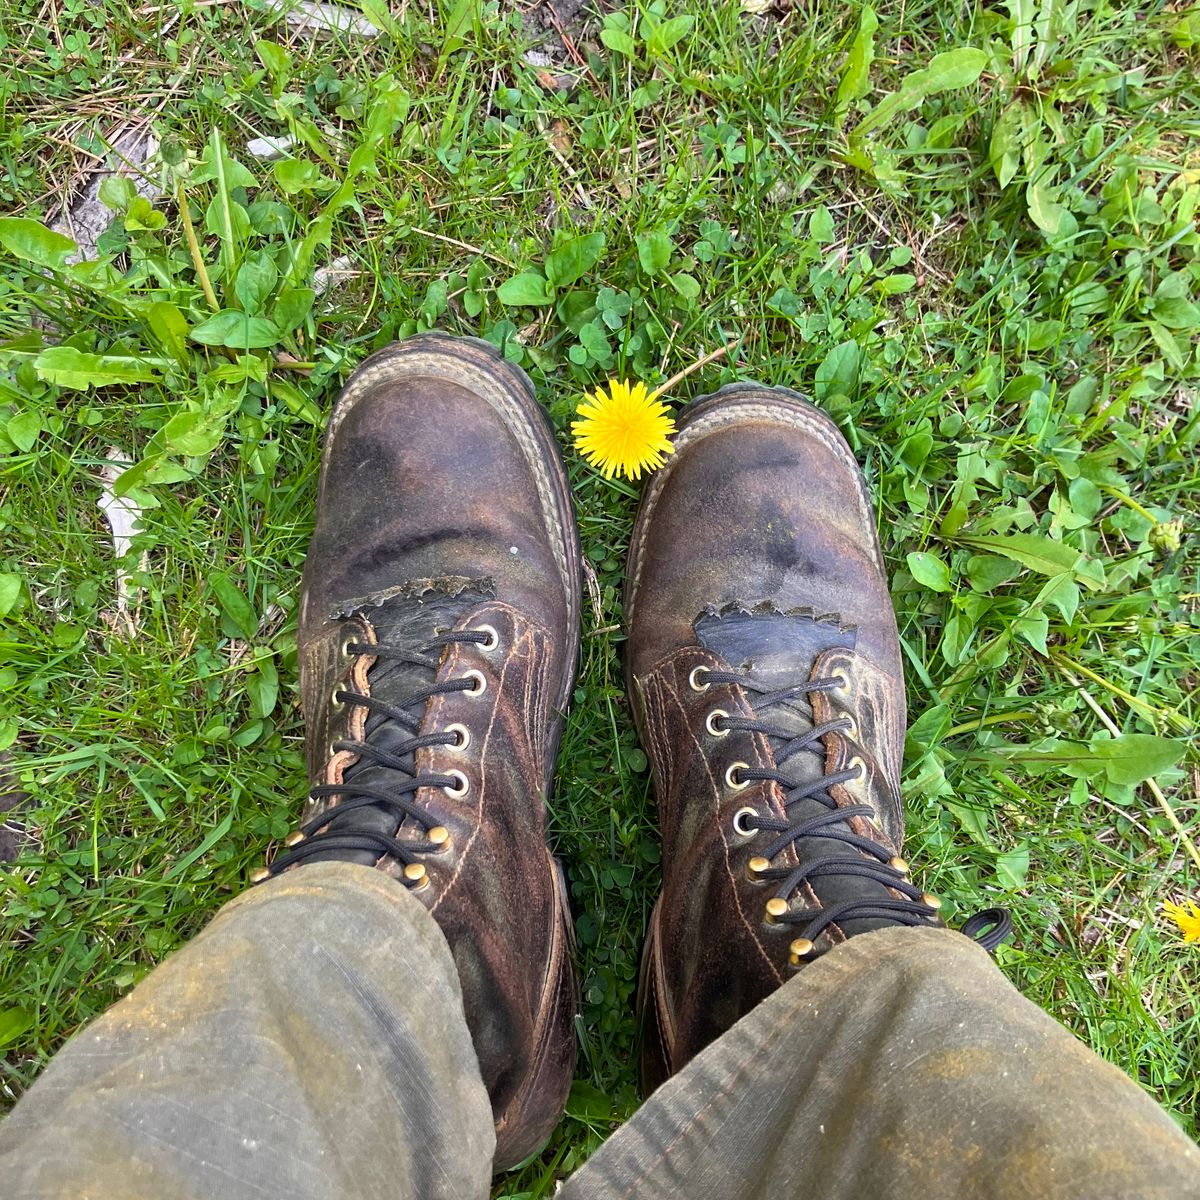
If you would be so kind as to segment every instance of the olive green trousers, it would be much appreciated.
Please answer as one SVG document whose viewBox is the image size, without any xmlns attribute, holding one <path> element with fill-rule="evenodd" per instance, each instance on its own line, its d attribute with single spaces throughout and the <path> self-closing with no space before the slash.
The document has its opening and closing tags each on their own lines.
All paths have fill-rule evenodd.
<svg viewBox="0 0 1200 1200">
<path fill-rule="evenodd" d="M 340 863 L 295 870 L 234 900 L 193 940 L 66 1045 L 0 1127 L 0 1195 L 9 1200 L 241 1200 L 427 1200 L 489 1196 L 493 1122 L 466 1025 L 455 968 L 441 932 L 419 901 L 382 873 Z M 659 1090 L 560 1190 L 561 1200 L 676 1197 L 691 1200 L 810 1197 L 890 1200 L 1200 1198 L 1200 1151 L 1144 1092 L 1018 994 L 981 950 L 958 933 L 898 928 L 856 937 L 805 968 Z"/>
</svg>

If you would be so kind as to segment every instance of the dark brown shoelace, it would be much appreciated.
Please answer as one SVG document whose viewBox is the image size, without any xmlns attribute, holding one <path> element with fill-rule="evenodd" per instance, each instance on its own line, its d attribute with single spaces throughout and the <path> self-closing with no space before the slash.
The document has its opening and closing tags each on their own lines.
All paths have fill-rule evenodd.
<svg viewBox="0 0 1200 1200">
<path fill-rule="evenodd" d="M 341 800 L 300 827 L 288 840 L 290 848 L 269 863 L 262 880 L 308 859 L 359 851 L 392 857 L 405 866 L 404 881 L 416 887 L 426 878 L 418 857 L 442 849 L 448 836 L 445 829 L 413 800 L 421 787 L 443 788 L 451 796 L 462 795 L 463 778 L 460 774 L 417 773 L 413 757 L 416 750 L 432 745 L 459 746 L 463 735 L 451 729 L 419 735 L 426 701 L 437 695 L 477 691 L 477 679 L 469 676 L 434 684 L 405 698 L 400 704 L 390 704 L 374 696 L 339 688 L 332 696 L 334 703 L 361 706 L 379 718 L 362 741 L 342 739 L 332 743 L 332 751 L 349 751 L 357 756 L 356 767 L 373 764 L 395 772 L 395 780 L 385 788 L 348 779 L 339 784 L 323 784 L 310 789 L 313 801 L 339 796 Z M 389 644 L 347 643 L 343 649 L 350 655 L 367 655 L 394 663 L 410 664 L 436 673 L 439 660 L 431 654 L 455 643 L 487 644 L 493 635 L 481 629 L 440 633 L 416 650 Z M 329 829 L 330 824 L 366 807 L 382 808 L 395 816 L 397 827 L 410 817 L 423 827 L 425 835 L 421 840 L 403 840 L 367 829 Z M 371 742 L 388 722 L 397 724 L 409 735 L 385 750 Z"/>
<path fill-rule="evenodd" d="M 881 843 L 853 832 L 848 821 L 857 815 L 875 822 L 875 809 L 867 803 L 838 806 L 829 789 L 862 776 L 862 764 L 804 781 L 794 779 L 782 768 L 799 753 L 807 751 L 819 755 L 823 767 L 825 756 L 822 740 L 828 733 L 852 730 L 854 721 L 844 716 L 818 725 L 804 696 L 841 687 L 839 678 L 817 679 L 775 690 L 756 682 L 747 671 L 700 670 L 696 678 L 703 684 L 735 685 L 754 697 L 750 702 L 754 718 L 720 714 L 709 727 L 715 732 L 738 730 L 763 735 L 776 746 L 775 767 L 751 767 L 739 763 L 728 773 L 728 782 L 735 787 L 754 781 L 776 782 L 784 793 L 784 813 L 805 800 L 813 801 L 827 811 L 799 819 L 755 813 L 752 819 L 743 818 L 739 832 L 776 834 L 761 854 L 762 867 L 754 873 L 759 880 L 779 881 L 774 894 L 779 912 L 767 909 L 779 923 L 803 927 L 800 958 L 813 951 L 816 939 L 830 926 L 852 920 L 874 920 L 909 926 L 932 925 L 941 901 L 916 887 L 908 877 L 908 865 Z M 866 896 L 800 912 L 790 911 L 790 898 L 805 881 L 831 876 L 853 876 L 880 884 L 900 896 Z M 970 917 L 961 931 L 991 952 L 1013 931 L 1010 917 L 1004 909 L 987 909 Z M 794 867 L 773 867 L 768 864 L 790 846 L 810 837 L 842 843 L 847 851 L 818 854 Z M 810 728 L 799 733 L 758 718 L 759 711 L 793 700 L 806 704 Z"/>
</svg>

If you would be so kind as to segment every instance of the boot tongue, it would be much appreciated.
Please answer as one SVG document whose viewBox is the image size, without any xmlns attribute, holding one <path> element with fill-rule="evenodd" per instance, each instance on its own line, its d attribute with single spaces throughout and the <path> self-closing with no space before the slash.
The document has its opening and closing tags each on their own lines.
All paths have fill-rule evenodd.
<svg viewBox="0 0 1200 1200">
<path fill-rule="evenodd" d="M 435 637 L 452 629 L 465 611 L 490 597 L 491 589 L 473 586 L 452 594 L 433 592 L 418 597 L 400 596 L 391 598 L 377 608 L 359 610 L 373 625 L 378 643 L 403 648 L 420 655 Z M 367 673 L 371 696 L 397 707 L 432 684 L 436 671 L 421 665 L 380 657 Z M 408 739 L 411 735 L 389 718 L 373 712 L 366 722 L 367 741 L 389 750 L 395 744 Z M 426 654 L 437 663 L 441 658 L 445 648 L 435 647 Z M 424 707 L 423 701 L 419 711 L 413 709 L 413 716 L 421 717 Z"/>
<path fill-rule="evenodd" d="M 749 671 L 755 680 L 774 690 L 808 681 L 817 657 L 827 650 L 838 648 L 853 649 L 855 645 L 855 630 L 843 628 L 836 614 L 818 616 L 808 609 L 784 613 L 764 608 L 756 610 L 734 607 L 704 614 L 693 625 L 700 644 L 723 659 L 732 669 Z"/>
<path fill-rule="evenodd" d="M 378 644 L 399 647 L 420 655 L 436 636 L 453 628 L 465 612 L 493 596 L 491 580 L 454 580 L 455 587 L 411 585 L 384 600 L 358 603 L 342 615 L 360 614 L 372 623 Z M 368 672 L 370 696 L 411 713 L 418 722 L 422 719 L 428 700 L 410 708 L 406 702 L 432 686 L 437 669 L 380 656 Z M 331 832 L 374 832 L 393 837 L 399 815 L 384 805 L 363 806 L 331 821 L 326 828 Z M 367 717 L 364 740 L 374 748 L 390 754 L 416 734 L 383 713 L 371 712 Z M 408 782 L 395 768 L 380 765 L 364 758 L 346 769 L 343 780 L 387 792 L 398 782 Z M 370 851 L 341 851 L 312 857 L 316 860 L 326 857 L 373 866 L 378 857 Z M 414 755 L 411 751 L 397 756 L 411 772 L 414 768 Z M 436 663 L 442 659 L 443 648 L 434 646 L 426 655 Z"/>
<path fill-rule="evenodd" d="M 783 613 L 772 610 L 748 610 L 741 607 L 703 614 L 693 625 L 699 643 L 722 659 L 732 671 L 745 671 L 753 681 L 771 692 L 809 681 L 818 656 L 829 649 L 854 649 L 855 630 L 843 628 L 835 615 L 816 616 L 811 610 Z M 794 738 L 809 731 L 814 725 L 810 698 L 803 694 L 763 709 L 760 715 L 765 723 L 789 731 Z M 824 774 L 823 754 L 801 751 L 788 759 L 782 769 L 798 783 L 814 781 Z M 780 739 L 770 739 L 778 755 L 785 743 Z"/>
<path fill-rule="evenodd" d="M 752 681 L 772 692 L 810 681 L 817 658 L 828 649 L 854 650 L 856 639 L 854 628 L 844 629 L 836 615 L 817 615 L 810 610 L 783 613 L 767 608 L 752 610 L 739 607 L 703 614 L 693 625 L 700 645 L 719 657 L 730 670 L 746 672 Z M 891 895 L 882 884 L 852 875 L 828 875 L 812 881 L 824 907 L 865 897 L 887 900 Z M 795 737 L 808 733 L 814 725 L 810 698 L 803 694 L 759 709 L 758 719 Z M 817 781 L 825 775 L 825 756 L 822 746 L 793 753 L 779 767 L 781 773 L 798 785 Z M 855 854 L 854 850 L 835 839 L 808 837 L 795 846 L 802 860 Z M 829 812 L 826 806 L 814 798 L 801 799 L 787 808 L 787 819 L 794 824 Z M 873 919 L 853 919 L 842 923 L 847 935 L 890 926 L 893 922 Z M 787 743 L 783 738 L 768 739 L 777 758 Z M 758 693 L 748 691 L 747 698 L 753 703 Z"/>
</svg>

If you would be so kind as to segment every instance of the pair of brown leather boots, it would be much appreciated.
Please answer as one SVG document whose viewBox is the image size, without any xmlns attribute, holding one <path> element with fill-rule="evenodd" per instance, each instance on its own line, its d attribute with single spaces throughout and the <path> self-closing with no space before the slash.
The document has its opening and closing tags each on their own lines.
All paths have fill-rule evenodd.
<svg viewBox="0 0 1200 1200">
<path fill-rule="evenodd" d="M 498 1171 L 540 1147 L 561 1115 L 572 1076 L 576 1003 L 570 915 L 562 870 L 547 848 L 545 806 L 580 647 L 580 553 L 569 488 L 553 432 L 525 375 L 482 342 L 431 335 L 392 345 L 368 359 L 349 380 L 330 418 L 299 622 L 300 669 L 312 798 L 303 824 L 258 879 L 313 861 L 347 861 L 388 872 L 424 903 L 445 934 L 461 979 L 466 1016 L 495 1113 Z M 633 534 L 625 601 L 628 692 L 656 787 L 663 842 L 663 891 L 651 921 L 642 969 L 643 1082 L 655 1087 L 806 963 L 854 934 L 889 926 L 937 924 L 937 899 L 914 886 L 902 857 L 903 815 L 898 787 L 906 712 L 898 640 L 869 498 L 852 454 L 832 422 L 790 391 L 739 383 L 689 407 L 666 467 L 650 477 Z"/>
</svg>

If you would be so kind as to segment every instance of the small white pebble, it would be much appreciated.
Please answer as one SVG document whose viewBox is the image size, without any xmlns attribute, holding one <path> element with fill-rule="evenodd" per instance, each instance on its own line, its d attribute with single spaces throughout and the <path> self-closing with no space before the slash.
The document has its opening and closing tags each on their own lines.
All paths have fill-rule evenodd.
<svg viewBox="0 0 1200 1200">
<path fill-rule="evenodd" d="M 510 554 L 515 555 L 519 554 L 519 550 L 517 546 L 510 546 Z"/>
</svg>

